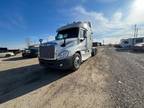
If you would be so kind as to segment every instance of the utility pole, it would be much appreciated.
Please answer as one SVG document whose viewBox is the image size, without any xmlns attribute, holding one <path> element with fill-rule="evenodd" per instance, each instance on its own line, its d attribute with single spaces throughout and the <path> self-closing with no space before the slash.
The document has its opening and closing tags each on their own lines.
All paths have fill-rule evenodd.
<svg viewBox="0 0 144 108">
<path fill-rule="evenodd" d="M 137 28 L 137 24 L 135 24 L 134 27 L 134 34 L 133 45 L 135 44 L 136 39 L 134 39 L 138 37 L 139 28 Z"/>
<path fill-rule="evenodd" d="M 137 25 L 135 23 L 134 28 L 134 39 L 136 36 L 136 27 Z"/>
<path fill-rule="evenodd" d="M 138 36 L 139 29 L 137 28 L 137 24 L 135 24 L 134 27 L 134 38 L 137 38 Z"/>
<path fill-rule="evenodd" d="M 137 27 L 136 34 L 136 39 L 138 36 L 139 29 Z"/>
<path fill-rule="evenodd" d="M 103 47 L 105 43 L 103 39 Z"/>
</svg>

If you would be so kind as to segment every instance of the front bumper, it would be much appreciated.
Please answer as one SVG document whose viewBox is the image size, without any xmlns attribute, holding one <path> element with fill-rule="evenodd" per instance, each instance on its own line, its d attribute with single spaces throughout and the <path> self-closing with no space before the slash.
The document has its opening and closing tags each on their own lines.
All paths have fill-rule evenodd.
<svg viewBox="0 0 144 108">
<path fill-rule="evenodd" d="M 40 65 L 41 65 L 48 68 L 57 69 L 70 69 L 72 67 L 73 63 L 73 57 L 68 57 L 68 58 L 60 60 L 47 60 L 39 58 L 39 61 Z"/>
</svg>

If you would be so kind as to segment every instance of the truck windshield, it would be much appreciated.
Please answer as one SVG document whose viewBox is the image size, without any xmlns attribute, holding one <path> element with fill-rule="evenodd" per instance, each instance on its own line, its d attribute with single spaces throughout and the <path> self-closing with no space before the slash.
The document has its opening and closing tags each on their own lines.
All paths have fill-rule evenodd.
<svg viewBox="0 0 144 108">
<path fill-rule="evenodd" d="M 71 28 L 69 29 L 63 30 L 58 32 L 57 37 L 56 35 L 56 40 L 63 40 L 64 38 L 68 39 L 66 38 L 77 38 L 78 36 L 79 28 Z"/>
</svg>

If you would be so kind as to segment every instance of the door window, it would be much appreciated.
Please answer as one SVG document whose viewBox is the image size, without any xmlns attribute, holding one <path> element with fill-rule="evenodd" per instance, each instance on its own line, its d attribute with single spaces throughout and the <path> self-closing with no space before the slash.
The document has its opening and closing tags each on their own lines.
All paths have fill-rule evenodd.
<svg viewBox="0 0 144 108">
<path fill-rule="evenodd" d="M 80 38 L 85 38 L 86 36 L 86 30 L 81 29 L 80 32 Z"/>
<path fill-rule="evenodd" d="M 143 42 L 143 38 L 137 38 L 136 41 L 136 43 L 142 43 Z"/>
</svg>

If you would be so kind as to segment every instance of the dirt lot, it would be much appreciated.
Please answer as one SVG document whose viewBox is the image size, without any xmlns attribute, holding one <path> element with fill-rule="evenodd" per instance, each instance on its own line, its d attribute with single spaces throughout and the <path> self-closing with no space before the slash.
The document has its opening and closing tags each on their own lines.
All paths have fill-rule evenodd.
<svg viewBox="0 0 144 108">
<path fill-rule="evenodd" d="M 95 57 L 91 58 L 82 64 L 82 65 L 78 71 L 72 72 L 64 71 L 66 72 L 58 71 L 50 71 L 46 70 L 39 66 L 37 59 L 23 59 L 19 56 L 6 59 L 0 59 L 0 108 L 144 108 L 144 54 L 140 53 L 133 53 L 125 51 L 117 51 L 113 48 L 106 47 L 98 48 L 98 53 Z"/>
</svg>

